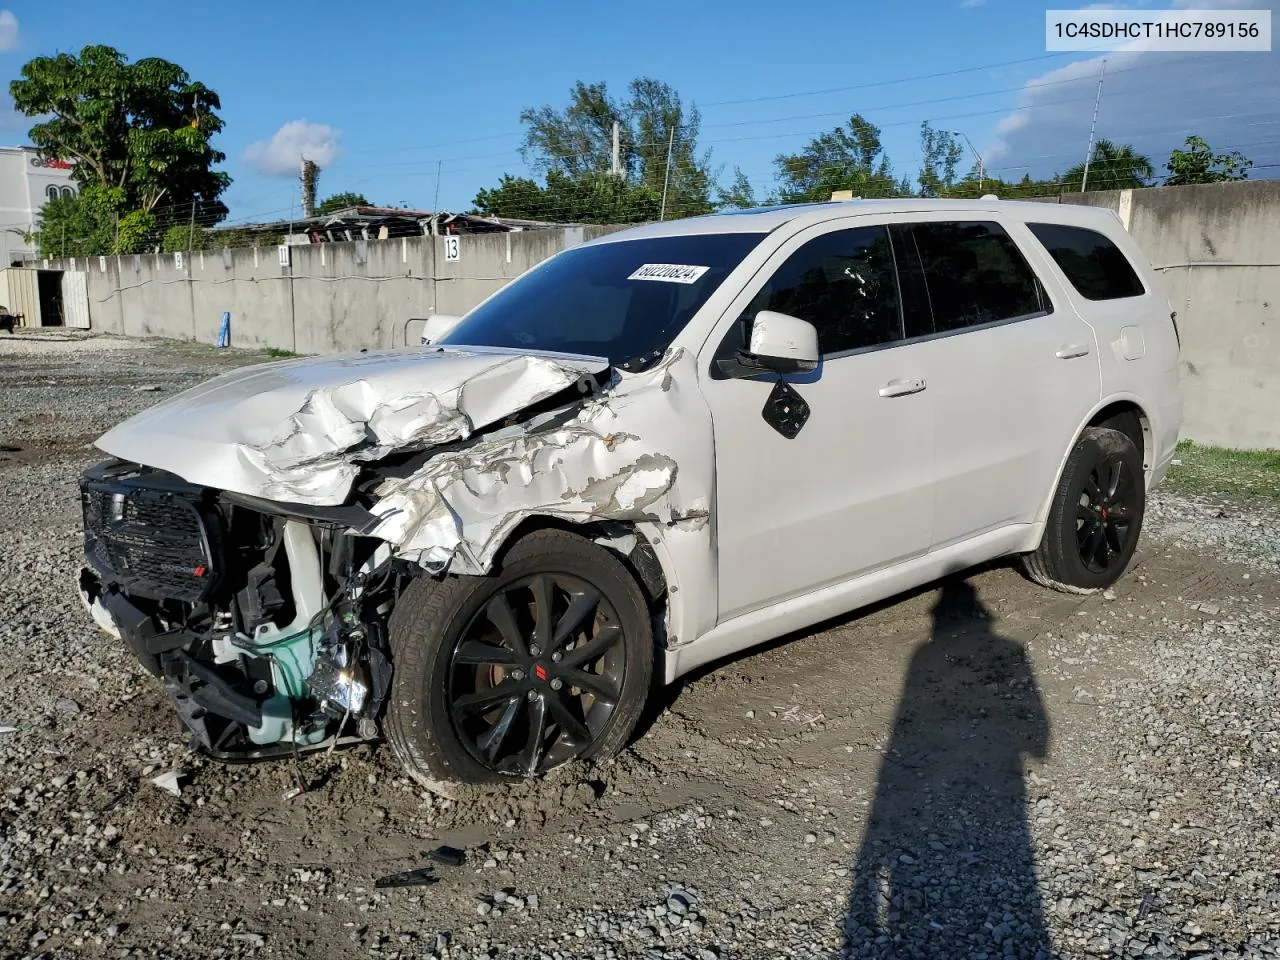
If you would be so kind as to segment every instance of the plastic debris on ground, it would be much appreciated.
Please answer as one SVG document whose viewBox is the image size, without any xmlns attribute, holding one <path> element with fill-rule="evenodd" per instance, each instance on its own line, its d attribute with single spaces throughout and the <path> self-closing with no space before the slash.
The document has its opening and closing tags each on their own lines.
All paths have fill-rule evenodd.
<svg viewBox="0 0 1280 960">
<path fill-rule="evenodd" d="M 181 795 L 181 782 L 182 772 L 175 770 L 169 770 L 151 779 L 150 782 L 159 788 L 167 791 L 176 796 Z"/>
</svg>

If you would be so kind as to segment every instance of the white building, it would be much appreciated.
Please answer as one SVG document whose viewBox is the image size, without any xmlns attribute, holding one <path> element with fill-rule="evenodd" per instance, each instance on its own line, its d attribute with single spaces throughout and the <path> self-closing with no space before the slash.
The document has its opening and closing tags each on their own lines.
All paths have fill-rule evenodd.
<svg viewBox="0 0 1280 960">
<path fill-rule="evenodd" d="M 66 162 L 41 159 L 35 148 L 27 146 L 0 147 L 0 267 L 11 265 L 36 255 L 35 249 L 24 241 L 22 234 L 35 228 L 40 209 L 47 200 L 55 196 L 75 194 L 77 187 L 71 179 L 72 164 Z"/>
</svg>

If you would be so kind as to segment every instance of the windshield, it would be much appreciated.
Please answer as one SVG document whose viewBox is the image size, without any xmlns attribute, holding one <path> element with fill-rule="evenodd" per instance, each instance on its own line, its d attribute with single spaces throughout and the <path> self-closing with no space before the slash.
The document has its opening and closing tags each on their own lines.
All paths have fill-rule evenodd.
<svg viewBox="0 0 1280 960">
<path fill-rule="evenodd" d="M 590 245 L 565 251 L 515 281 L 480 306 L 438 342 L 442 344 L 503 347 L 603 356 L 622 369 L 637 370 L 656 360 L 731 271 L 765 234 L 730 233 L 674 236 Z"/>
</svg>

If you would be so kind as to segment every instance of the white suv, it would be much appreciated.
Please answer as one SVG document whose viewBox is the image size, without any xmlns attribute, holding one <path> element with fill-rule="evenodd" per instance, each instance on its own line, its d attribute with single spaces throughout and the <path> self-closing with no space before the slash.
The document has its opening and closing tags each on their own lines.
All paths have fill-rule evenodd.
<svg viewBox="0 0 1280 960">
<path fill-rule="evenodd" d="M 1173 454 L 1181 417 L 1175 320 L 1159 279 L 1113 213 L 1085 207 L 1014 202 L 891 200 L 789 206 L 642 226 L 579 245 L 545 261 L 459 319 L 433 320 L 430 346 L 257 365 L 211 380 L 116 427 L 97 442 L 111 457 L 83 477 L 87 560 L 80 592 L 98 623 L 128 642 L 164 685 L 201 750 L 220 759 L 273 756 L 385 735 L 410 773 L 430 786 L 537 775 L 570 759 L 606 758 L 627 743 L 655 675 L 667 683 L 696 666 L 995 557 L 1021 555 L 1032 579 L 1080 593 L 1111 585 L 1130 562 L 1141 527 L 1146 491 L 1162 478 Z"/>
</svg>

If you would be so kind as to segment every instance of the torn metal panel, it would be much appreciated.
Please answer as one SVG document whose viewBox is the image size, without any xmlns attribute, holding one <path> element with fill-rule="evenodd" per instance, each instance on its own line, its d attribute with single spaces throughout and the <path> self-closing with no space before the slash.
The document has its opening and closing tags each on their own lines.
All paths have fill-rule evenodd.
<svg viewBox="0 0 1280 960">
<path fill-rule="evenodd" d="M 466 449 L 440 452 L 409 478 L 388 479 L 378 487 L 372 512 L 381 519 L 369 532 L 393 544 L 395 552 L 434 572 L 483 573 L 512 529 L 530 516 L 549 516 L 580 522 L 593 520 L 648 521 L 664 526 L 689 525 L 706 538 L 713 471 L 711 427 L 705 404 L 700 402 L 693 359 L 685 350 L 675 350 L 648 372 L 619 376 L 609 390 L 585 402 L 575 417 L 552 425 L 533 422 L 483 438 Z"/>
<path fill-rule="evenodd" d="M 554 354 L 531 355 L 495 348 L 415 348 L 324 358 L 309 358 L 251 367 L 208 381 L 132 418 L 101 437 L 96 445 L 109 454 L 169 471 L 190 482 L 248 495 L 312 505 L 336 505 L 345 500 L 363 461 L 377 460 L 393 451 L 412 451 L 458 439 L 570 387 L 584 375 L 598 373 L 609 367 L 605 359 Z"/>
</svg>

